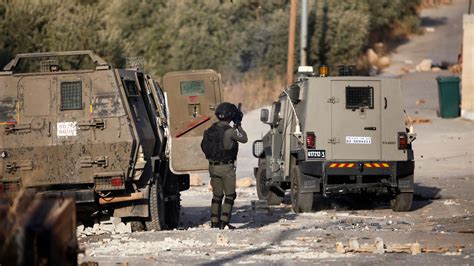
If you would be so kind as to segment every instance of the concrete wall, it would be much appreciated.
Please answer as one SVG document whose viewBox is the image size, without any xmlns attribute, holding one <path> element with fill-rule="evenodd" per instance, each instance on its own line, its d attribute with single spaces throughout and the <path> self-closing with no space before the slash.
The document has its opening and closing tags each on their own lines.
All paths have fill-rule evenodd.
<svg viewBox="0 0 474 266">
<path fill-rule="evenodd" d="M 462 83 L 462 92 L 461 115 L 462 117 L 470 120 L 474 120 L 474 14 L 469 15 L 465 13 L 464 17 L 463 28 L 464 28 L 463 47 L 463 60 Z"/>
</svg>

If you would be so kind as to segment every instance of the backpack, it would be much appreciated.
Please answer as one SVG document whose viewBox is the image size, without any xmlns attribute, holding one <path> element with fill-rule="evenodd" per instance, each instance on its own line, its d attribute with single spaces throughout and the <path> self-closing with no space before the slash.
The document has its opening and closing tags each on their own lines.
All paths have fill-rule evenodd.
<svg viewBox="0 0 474 266">
<path fill-rule="evenodd" d="M 211 127 L 205 130 L 201 144 L 201 148 L 205 155 L 207 160 L 215 160 L 219 158 L 224 150 L 223 141 L 224 132 L 229 128 L 227 127 L 221 127 L 214 123 Z"/>
<path fill-rule="evenodd" d="M 218 123 L 214 123 L 213 125 L 204 132 L 203 138 L 201 142 L 201 148 L 205 155 L 207 160 L 211 160 L 217 162 L 224 162 L 235 161 L 237 157 L 238 149 L 238 143 L 234 143 L 233 147 L 229 150 L 225 150 L 223 140 L 225 131 L 232 128 L 228 125 L 223 126 L 219 126 Z"/>
</svg>

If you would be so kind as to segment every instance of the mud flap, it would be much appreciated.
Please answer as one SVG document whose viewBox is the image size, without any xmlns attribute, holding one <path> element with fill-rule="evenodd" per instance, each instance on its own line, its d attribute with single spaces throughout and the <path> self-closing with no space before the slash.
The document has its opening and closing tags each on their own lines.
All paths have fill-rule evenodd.
<svg viewBox="0 0 474 266">
<path fill-rule="evenodd" d="M 320 192 L 320 188 L 321 178 L 316 177 L 304 174 L 300 174 L 302 179 L 300 184 L 302 184 L 301 189 L 301 193 L 309 193 Z"/>
<path fill-rule="evenodd" d="M 398 178 L 397 179 L 397 183 L 398 183 L 397 187 L 400 192 L 414 192 L 414 175 L 412 174 L 404 177 Z"/>
<path fill-rule="evenodd" d="M 114 209 L 113 216 L 116 217 L 148 217 L 149 215 L 149 209 L 148 204 L 150 195 L 149 190 L 150 190 L 148 185 L 144 188 L 139 189 L 142 191 L 144 195 L 144 199 L 142 200 L 138 200 L 120 203 L 115 207 L 114 205 Z"/>
</svg>

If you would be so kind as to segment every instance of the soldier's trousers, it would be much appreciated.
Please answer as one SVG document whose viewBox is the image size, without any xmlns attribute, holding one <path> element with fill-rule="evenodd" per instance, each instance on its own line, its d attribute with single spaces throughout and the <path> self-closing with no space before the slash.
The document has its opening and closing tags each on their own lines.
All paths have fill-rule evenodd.
<svg viewBox="0 0 474 266">
<path fill-rule="evenodd" d="M 234 164 L 227 164 L 223 165 L 210 165 L 209 169 L 211 180 L 211 184 L 213 192 L 213 195 L 211 207 L 211 222 L 214 223 L 222 222 L 226 223 L 230 222 L 232 210 L 236 196 L 236 173 L 235 169 Z M 222 203 L 223 198 L 224 202 Z"/>
</svg>

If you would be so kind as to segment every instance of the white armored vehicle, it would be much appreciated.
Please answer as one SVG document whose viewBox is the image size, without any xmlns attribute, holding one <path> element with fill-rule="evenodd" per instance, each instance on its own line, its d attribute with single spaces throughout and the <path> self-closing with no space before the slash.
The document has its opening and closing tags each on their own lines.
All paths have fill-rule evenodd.
<svg viewBox="0 0 474 266">
<path fill-rule="evenodd" d="M 259 163 L 254 172 L 257 180 L 257 190 L 259 198 L 267 200 L 269 204 L 281 204 L 286 189 L 291 189 L 291 198 L 293 210 L 297 213 L 311 211 L 313 206 L 313 196 L 317 193 L 325 195 L 359 192 L 376 192 L 385 191 L 391 193 L 393 199 L 391 203 L 394 211 L 410 211 L 412 203 L 414 188 L 414 156 L 411 143 L 415 138 L 412 128 L 406 125 L 399 79 L 390 78 L 350 76 L 351 68 L 343 68 L 345 76 L 329 77 L 316 77 L 310 72 L 300 76 L 299 80 L 282 93 L 277 101 L 273 103 L 271 110 L 263 109 L 261 113 L 261 121 L 270 126 L 270 131 L 254 143 L 253 150 L 254 156 L 259 158 Z"/>
</svg>

